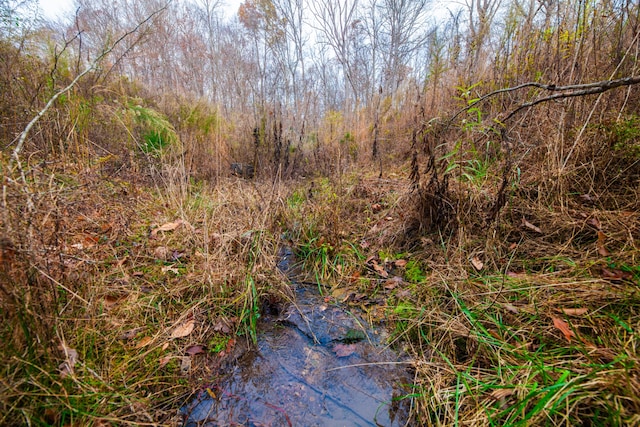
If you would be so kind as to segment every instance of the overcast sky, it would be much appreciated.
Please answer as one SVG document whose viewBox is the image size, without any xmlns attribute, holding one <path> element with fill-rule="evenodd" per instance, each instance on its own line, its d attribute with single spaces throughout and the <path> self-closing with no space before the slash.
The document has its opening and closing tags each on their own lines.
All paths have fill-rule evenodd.
<svg viewBox="0 0 640 427">
<path fill-rule="evenodd" d="M 50 19 L 67 16 L 73 12 L 73 6 L 74 0 L 39 0 L 40 5 L 46 17 Z M 224 0 L 224 6 L 225 15 L 229 17 L 237 13 L 238 8 L 242 1 L 243 0 Z"/>
</svg>

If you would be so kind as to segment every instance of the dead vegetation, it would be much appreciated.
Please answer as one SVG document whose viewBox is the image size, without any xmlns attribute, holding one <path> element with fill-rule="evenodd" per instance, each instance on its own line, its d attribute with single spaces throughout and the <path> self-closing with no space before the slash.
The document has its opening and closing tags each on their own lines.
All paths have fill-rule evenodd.
<svg viewBox="0 0 640 427">
<path fill-rule="evenodd" d="M 276 267 L 281 246 L 294 248 L 303 280 L 315 284 L 329 303 L 346 304 L 363 311 L 371 322 L 390 331 L 389 344 L 407 352 L 414 359 L 413 414 L 416 425 L 639 425 L 640 405 L 638 334 L 640 327 L 640 130 L 637 87 L 600 83 L 588 87 L 612 89 L 536 103 L 551 93 L 636 74 L 638 7 L 631 2 L 594 14 L 589 22 L 575 18 L 569 2 L 560 2 L 556 23 L 514 20 L 513 51 L 500 50 L 494 63 L 479 53 L 460 59 L 430 57 L 434 64 L 423 86 L 408 84 L 392 94 L 377 89 L 366 108 L 338 111 L 328 108 L 304 124 L 280 103 L 262 99 L 267 107 L 253 114 L 243 106 L 220 105 L 188 92 L 145 87 L 112 64 L 113 72 L 97 67 L 56 99 L 16 149 L 22 131 L 58 92 L 82 72 L 58 51 L 53 57 L 34 53 L 4 33 L 0 46 L 0 166 L 3 176 L 0 246 L 0 353 L 4 369 L 0 385 L 0 425 L 179 425 L 178 409 L 191 394 L 229 367 L 239 350 L 256 342 L 258 316 L 292 297 L 290 285 Z M 234 162 L 252 166 L 252 173 L 232 175 Z M 489 68 L 469 66 L 470 57 Z"/>
</svg>

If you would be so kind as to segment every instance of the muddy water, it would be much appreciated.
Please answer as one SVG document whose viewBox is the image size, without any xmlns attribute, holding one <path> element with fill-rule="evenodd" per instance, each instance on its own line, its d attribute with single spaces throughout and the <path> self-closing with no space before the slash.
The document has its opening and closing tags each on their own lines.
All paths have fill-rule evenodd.
<svg viewBox="0 0 640 427">
<path fill-rule="evenodd" d="M 401 397 L 410 393 L 411 377 L 407 369 L 410 364 L 380 343 L 381 332 L 373 330 L 360 318 L 343 307 L 327 304 L 315 290 L 298 284 L 296 303 L 286 307 L 276 316 L 264 316 L 260 324 L 257 348 L 244 354 L 215 385 L 183 408 L 186 426 L 389 426 L 402 426 L 408 423 L 410 401 Z"/>
</svg>

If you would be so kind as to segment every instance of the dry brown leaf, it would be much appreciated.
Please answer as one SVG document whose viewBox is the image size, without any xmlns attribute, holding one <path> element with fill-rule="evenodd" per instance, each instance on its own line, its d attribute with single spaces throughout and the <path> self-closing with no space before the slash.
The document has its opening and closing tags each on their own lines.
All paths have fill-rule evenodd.
<svg viewBox="0 0 640 427">
<path fill-rule="evenodd" d="M 169 344 L 170 343 L 166 342 L 162 345 L 161 349 L 162 351 L 166 350 L 169 346 Z"/>
<path fill-rule="evenodd" d="M 152 231 L 151 234 L 152 237 L 156 237 L 157 233 L 161 231 L 166 232 L 173 231 L 182 225 L 184 225 L 188 226 L 192 228 L 188 222 L 182 219 L 178 219 L 177 221 L 171 222 L 166 223 L 161 226 L 160 226 Z"/>
<path fill-rule="evenodd" d="M 519 314 L 519 309 L 513 305 L 508 303 L 503 303 L 502 306 L 507 310 L 515 314 Z"/>
<path fill-rule="evenodd" d="M 64 378 L 69 375 L 72 375 L 74 371 L 73 372 L 74 367 L 78 360 L 78 354 L 76 350 L 72 348 L 68 347 L 64 344 L 61 344 L 60 347 L 64 353 L 66 360 L 59 365 L 60 374 L 62 378 Z"/>
<path fill-rule="evenodd" d="M 124 332 L 117 338 L 120 340 L 127 341 L 133 339 L 139 333 L 145 329 L 142 327 L 138 327 L 140 328 L 135 328 Z"/>
<path fill-rule="evenodd" d="M 604 243 L 606 239 L 606 235 L 601 231 L 597 231 L 598 237 L 598 239 L 596 244 L 598 252 L 601 256 L 606 257 L 610 255 L 609 251 L 606 248 Z"/>
<path fill-rule="evenodd" d="M 183 356 L 181 362 L 180 370 L 183 375 L 187 375 L 189 372 L 191 368 L 191 357 L 187 356 Z"/>
<path fill-rule="evenodd" d="M 148 336 L 147 337 L 143 337 L 137 344 L 135 347 L 137 349 L 142 348 L 150 344 L 153 340 L 153 338 Z"/>
<path fill-rule="evenodd" d="M 553 322 L 555 327 L 562 332 L 562 333 L 567 340 L 569 343 L 574 336 L 575 338 L 575 333 L 571 330 L 568 323 L 561 319 L 556 317 L 552 317 Z"/>
<path fill-rule="evenodd" d="M 159 361 L 159 368 L 162 368 L 167 365 L 169 361 L 174 357 L 170 355 L 162 357 Z"/>
<path fill-rule="evenodd" d="M 567 315 L 572 316 L 581 316 L 587 313 L 588 312 L 588 308 L 561 308 L 560 311 Z"/>
<path fill-rule="evenodd" d="M 381 276 L 385 278 L 389 277 L 388 276 L 388 273 L 383 266 L 374 261 L 372 265 L 372 268 Z"/>
<path fill-rule="evenodd" d="M 477 271 L 481 271 L 482 270 L 484 265 L 482 261 L 477 257 L 472 257 L 471 260 L 471 262 L 473 266 Z"/>
<path fill-rule="evenodd" d="M 408 263 L 406 260 L 402 259 L 398 260 L 396 260 L 394 261 L 394 265 L 398 268 L 404 268 L 407 264 Z"/>
<path fill-rule="evenodd" d="M 523 217 L 522 220 L 522 225 L 540 234 L 543 234 L 542 230 L 538 227 L 528 221 Z"/>
<path fill-rule="evenodd" d="M 337 357 L 341 358 L 343 357 L 347 357 L 353 354 L 357 351 L 357 344 L 335 344 L 333 348 L 333 350 Z"/>
<path fill-rule="evenodd" d="M 173 330 L 170 336 L 172 338 L 182 338 L 187 336 L 191 334 L 194 329 L 195 325 L 195 319 L 191 319 L 186 322 L 180 325 Z"/>
<path fill-rule="evenodd" d="M 166 273 L 170 272 L 178 276 L 180 273 L 178 269 L 172 266 L 163 266 L 161 269 L 162 273 L 166 274 Z"/>
<path fill-rule="evenodd" d="M 206 353 L 205 352 L 206 347 L 203 345 L 190 345 L 185 349 L 185 353 L 191 356 L 198 354 Z"/>
</svg>

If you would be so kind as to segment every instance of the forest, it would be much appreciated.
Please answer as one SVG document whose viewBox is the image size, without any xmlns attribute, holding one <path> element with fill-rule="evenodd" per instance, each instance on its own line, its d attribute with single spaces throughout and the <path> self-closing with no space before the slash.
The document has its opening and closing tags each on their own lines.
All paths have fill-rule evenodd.
<svg viewBox="0 0 640 427">
<path fill-rule="evenodd" d="M 292 248 L 299 283 L 311 283 L 327 305 L 345 307 L 388 335 L 384 345 L 408 356 L 412 383 L 393 401 L 409 403 L 406 425 L 640 426 L 640 3 L 631 0 L 244 0 L 231 15 L 222 0 L 74 0 L 73 12 L 54 20 L 44 16 L 37 0 L 0 0 L 0 168 L 3 172 L 0 226 L 0 425 L 58 426 L 186 425 L 181 409 L 200 390 L 216 396 L 209 384 L 238 352 L 257 347 L 264 319 L 296 299 L 291 278 L 277 269 L 283 247 Z"/>
</svg>

